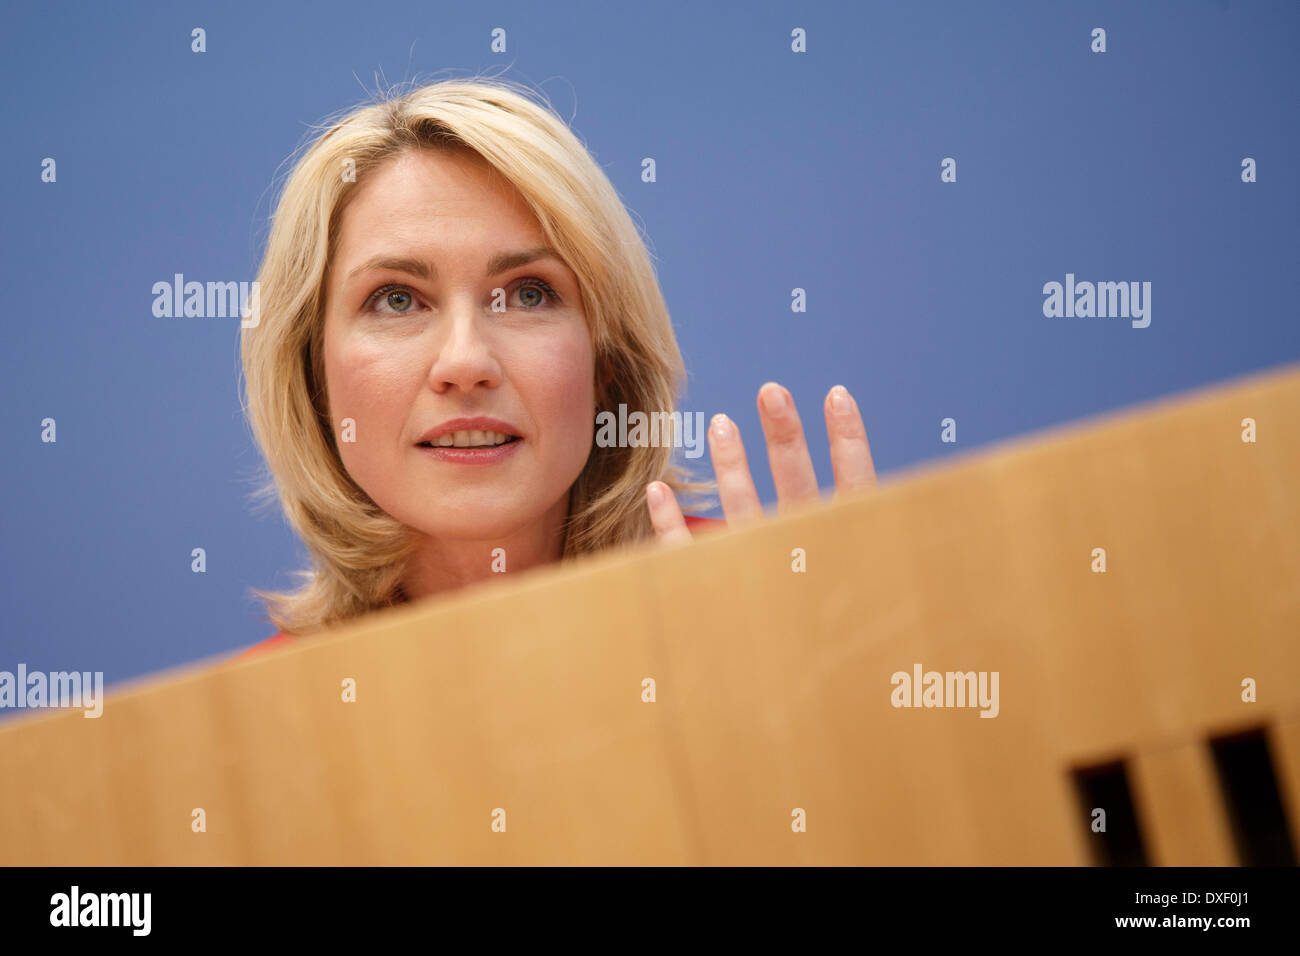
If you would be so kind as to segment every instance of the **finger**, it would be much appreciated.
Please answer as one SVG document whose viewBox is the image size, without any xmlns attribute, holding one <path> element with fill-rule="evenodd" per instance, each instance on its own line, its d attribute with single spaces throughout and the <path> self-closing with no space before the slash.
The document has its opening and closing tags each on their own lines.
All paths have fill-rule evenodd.
<svg viewBox="0 0 1300 956">
<path fill-rule="evenodd" d="M 687 526 L 672 489 L 662 481 L 648 483 L 646 490 L 646 498 L 652 524 L 660 542 L 667 544 L 678 543 L 691 540 L 692 536 Z"/>
<path fill-rule="evenodd" d="M 818 500 L 820 496 L 815 472 L 807 447 L 800 419 L 789 392 L 777 383 L 769 381 L 759 391 L 760 418 L 767 443 L 769 462 L 777 494 L 779 510 L 783 511 L 792 505 Z"/>
<path fill-rule="evenodd" d="M 876 475 L 866 432 L 857 403 L 845 387 L 837 385 L 828 393 L 825 403 L 825 415 L 836 491 L 836 495 L 876 486 Z"/>
<path fill-rule="evenodd" d="M 713 417 L 709 430 L 709 444 L 720 501 L 729 527 L 762 517 L 762 505 L 753 482 L 742 440 L 737 426 L 724 413 Z"/>
</svg>

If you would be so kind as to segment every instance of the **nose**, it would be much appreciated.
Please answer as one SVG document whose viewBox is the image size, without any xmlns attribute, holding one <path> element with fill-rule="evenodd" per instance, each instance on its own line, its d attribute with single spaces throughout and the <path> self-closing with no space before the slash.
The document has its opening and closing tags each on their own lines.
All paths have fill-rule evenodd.
<svg viewBox="0 0 1300 956">
<path fill-rule="evenodd" d="M 455 388 L 468 393 L 478 386 L 493 388 L 501 383 L 501 369 L 483 317 L 478 309 L 462 301 L 443 315 L 442 321 L 435 323 L 436 353 L 430 371 L 430 386 L 440 394 Z"/>
</svg>

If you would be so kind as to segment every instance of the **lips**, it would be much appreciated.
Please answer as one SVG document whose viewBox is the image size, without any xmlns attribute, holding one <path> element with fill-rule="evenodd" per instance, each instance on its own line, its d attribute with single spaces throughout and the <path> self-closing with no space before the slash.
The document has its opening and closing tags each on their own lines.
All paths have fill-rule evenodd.
<svg viewBox="0 0 1300 956">
<path fill-rule="evenodd" d="M 417 446 L 422 453 L 442 462 L 471 465 L 485 465 L 503 461 L 513 456 L 525 439 L 511 423 L 492 418 L 480 417 L 451 419 L 429 430 L 420 437 Z"/>
<path fill-rule="evenodd" d="M 509 435 L 493 431 L 477 430 L 458 430 L 452 433 L 447 433 L 434 440 L 421 443 L 424 447 L 488 448 L 494 447 L 511 442 L 520 440 L 517 436 Z"/>
<path fill-rule="evenodd" d="M 446 421 L 427 431 L 417 439 L 416 444 L 429 447 L 492 448 L 522 440 L 519 430 L 509 423 L 489 417 L 480 416 L 471 418 L 459 418 Z"/>
<path fill-rule="evenodd" d="M 510 459 L 524 443 L 521 438 L 494 446 L 473 447 L 433 446 L 426 444 L 417 446 L 418 453 L 445 463 L 453 463 L 463 465 L 490 465 Z"/>
</svg>

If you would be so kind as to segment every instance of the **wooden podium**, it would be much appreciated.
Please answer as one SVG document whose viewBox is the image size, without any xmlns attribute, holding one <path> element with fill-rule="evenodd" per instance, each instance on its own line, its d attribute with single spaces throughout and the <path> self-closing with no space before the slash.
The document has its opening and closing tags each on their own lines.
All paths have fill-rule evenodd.
<svg viewBox="0 0 1300 956">
<path fill-rule="evenodd" d="M 1300 369 L 1293 367 L 907 472 L 868 492 L 669 548 L 658 545 L 549 568 L 366 618 L 289 650 L 235 665 L 205 665 L 109 691 L 101 719 L 66 710 L 0 720 L 0 864 L 223 864 L 1084 864 L 1100 862 L 1225 865 L 1288 860 L 1300 838 Z M 996 713 L 954 695 L 997 673 Z"/>
</svg>

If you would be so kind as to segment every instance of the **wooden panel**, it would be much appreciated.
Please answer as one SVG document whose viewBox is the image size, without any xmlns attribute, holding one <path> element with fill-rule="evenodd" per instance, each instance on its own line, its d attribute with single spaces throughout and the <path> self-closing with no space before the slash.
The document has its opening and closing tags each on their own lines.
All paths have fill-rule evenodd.
<svg viewBox="0 0 1300 956">
<path fill-rule="evenodd" d="M 1135 760 L 1134 788 L 1139 814 L 1147 833 L 1152 865 L 1183 866 L 1230 866 L 1237 863 L 1227 813 L 1207 745 L 1201 741 L 1192 741 L 1166 748 L 1153 748 L 1138 753 Z"/>
<path fill-rule="evenodd" d="M 1288 823 L 1293 845 L 1300 848 L 1300 712 L 1292 712 L 1277 720 L 1269 731 L 1269 750 Z"/>
<path fill-rule="evenodd" d="M 64 713 L 0 724 L 0 777 L 20 782 L 0 794 L 0 863 L 216 863 L 1085 864 L 1087 823 L 1068 776 L 1072 766 L 1129 759 L 1147 841 L 1162 862 L 1222 861 L 1225 837 L 1200 748 L 1207 736 L 1244 725 L 1278 723 L 1274 739 L 1294 828 L 1298 790 L 1295 717 L 1300 707 L 1300 371 L 1290 369 L 1012 443 L 887 480 L 881 488 L 668 549 L 656 546 L 542 570 L 366 618 L 288 651 L 232 666 L 204 666 L 114 690 L 99 721 Z M 893 674 L 921 671 L 998 673 L 997 717 L 980 717 L 980 707 L 893 707 Z M 1257 420 L 1259 442 L 1240 441 L 1241 418 Z M 1240 699 L 1246 676 L 1262 688 L 1256 704 Z M 206 810 L 207 832 L 191 832 L 193 808 Z M 340 700 L 343 679 L 356 680 L 357 703 Z M 642 679 L 656 680 L 657 701 L 642 702 Z M 1093 572 L 1093 548 L 1106 548 L 1106 573 Z M 506 832 L 492 832 L 493 809 L 506 811 Z M 796 809 L 806 814 L 806 833 L 791 829 Z"/>
</svg>

